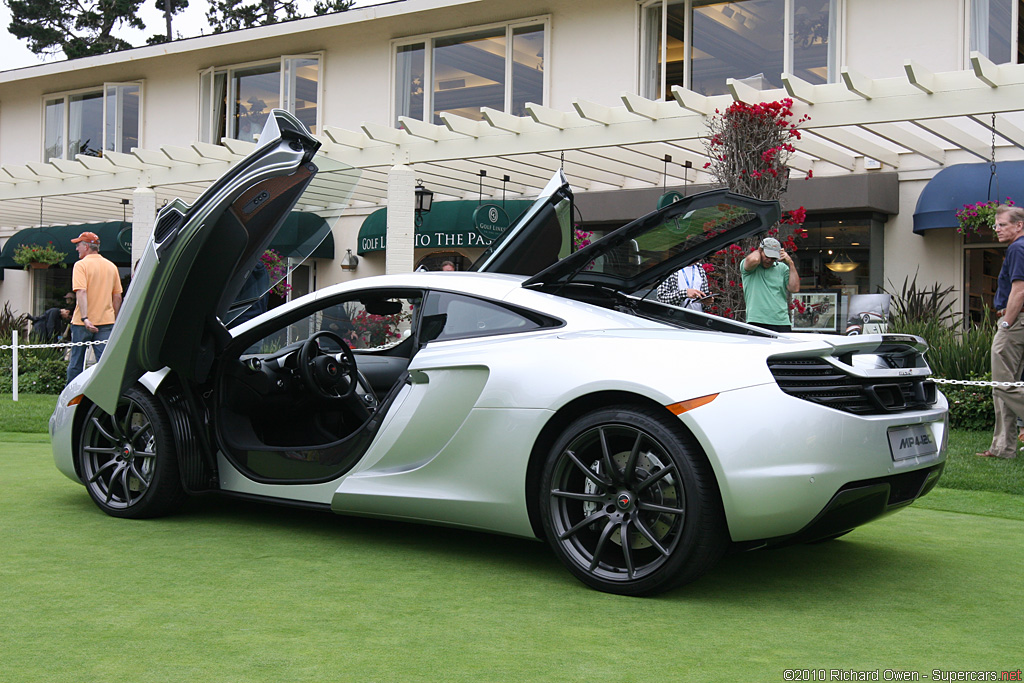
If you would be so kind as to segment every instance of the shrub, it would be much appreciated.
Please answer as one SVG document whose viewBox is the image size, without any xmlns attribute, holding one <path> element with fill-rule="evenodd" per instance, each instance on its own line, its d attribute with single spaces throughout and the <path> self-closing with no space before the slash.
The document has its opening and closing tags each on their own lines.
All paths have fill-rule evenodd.
<svg viewBox="0 0 1024 683">
<path fill-rule="evenodd" d="M 954 290 L 953 286 L 943 287 L 937 282 L 930 287 L 919 287 L 916 282 L 917 271 L 912 281 L 907 276 L 898 293 L 890 280 L 890 288 L 895 291 L 886 292 L 891 295 L 890 316 L 890 324 L 898 328 L 904 325 L 932 322 L 945 328 L 951 328 L 957 325 L 959 316 L 953 311 L 954 301 L 948 298 Z"/>
<path fill-rule="evenodd" d="M 63 388 L 66 381 L 67 364 L 64 358 L 64 348 L 20 349 L 18 354 L 19 368 L 19 392 L 29 394 L 58 394 Z M 26 330 L 28 317 L 25 315 L 15 316 L 7 302 L 0 314 L 0 343 L 9 345 L 11 341 L 11 331 L 17 328 L 19 332 L 19 345 L 28 344 L 46 343 L 50 340 L 44 340 L 35 335 L 27 335 Z M 0 393 L 11 393 L 13 389 L 12 375 L 13 359 L 11 350 L 4 349 L 0 354 Z"/>
<path fill-rule="evenodd" d="M 941 385 L 940 388 L 945 395 L 949 403 L 949 414 L 950 426 L 955 429 L 976 430 L 991 430 L 994 426 L 994 414 L 991 387 L 968 387 L 957 385 Z M 989 375 L 979 377 L 975 376 L 968 379 L 977 380 L 989 380 Z"/>
<path fill-rule="evenodd" d="M 29 394 L 58 394 L 64 387 L 66 380 L 67 365 L 61 353 L 57 358 L 47 352 L 52 349 L 33 349 L 19 351 L 19 392 Z M 0 393 L 9 393 L 13 391 L 11 358 L 7 355 L 0 364 Z"/>
<path fill-rule="evenodd" d="M 19 339 L 23 340 L 27 337 L 27 333 L 29 317 L 27 314 L 15 314 L 8 301 L 4 303 L 3 309 L 0 312 L 0 344 L 9 344 L 12 338 L 12 331 L 17 330 L 19 334 Z"/>
</svg>

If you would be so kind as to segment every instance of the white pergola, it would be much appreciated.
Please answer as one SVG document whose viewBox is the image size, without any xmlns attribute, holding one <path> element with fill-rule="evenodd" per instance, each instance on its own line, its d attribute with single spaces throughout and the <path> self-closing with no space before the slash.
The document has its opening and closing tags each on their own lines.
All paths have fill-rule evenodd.
<svg viewBox="0 0 1024 683">
<path fill-rule="evenodd" d="M 671 101 L 652 101 L 627 92 L 621 95 L 621 106 L 610 107 L 580 99 L 566 112 L 530 103 L 526 117 L 484 108 L 482 121 L 442 113 L 443 126 L 402 117 L 399 128 L 364 122 L 357 131 L 326 126 L 320 136 L 327 157 L 362 171 L 349 206 L 368 208 L 388 205 L 388 177 L 394 168 L 408 168 L 435 193 L 435 200 L 486 197 L 534 196 L 561 165 L 576 192 L 670 186 L 713 180 L 702 170 L 707 159 L 702 140 L 707 133 L 707 118 L 736 100 L 752 103 L 792 97 L 795 116 L 810 115 L 790 165 L 797 173 L 834 176 L 880 168 L 927 179 L 953 159 L 991 160 L 994 131 L 999 160 L 1024 158 L 1024 65 L 997 65 L 973 52 L 969 70 L 936 74 L 909 60 L 901 77 L 872 80 L 845 68 L 839 83 L 814 85 L 784 73 L 785 89 L 762 91 L 730 79 L 728 96 L 707 97 L 675 86 Z M 188 147 L 167 146 L 65 160 L 0 167 L 0 235 L 25 227 L 130 219 L 132 197 L 155 193 L 155 207 L 177 196 L 190 203 L 215 179 L 252 149 L 254 144 L 225 138 L 222 145 L 195 142 Z M 330 199 L 320 196 L 323 206 L 304 205 L 301 210 L 332 210 Z"/>
</svg>

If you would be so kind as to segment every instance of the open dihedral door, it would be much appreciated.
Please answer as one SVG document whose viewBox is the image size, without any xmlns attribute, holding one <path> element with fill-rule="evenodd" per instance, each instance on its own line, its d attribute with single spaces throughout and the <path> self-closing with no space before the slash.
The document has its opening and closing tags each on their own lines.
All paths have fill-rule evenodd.
<svg viewBox="0 0 1024 683">
<path fill-rule="evenodd" d="M 191 206 L 176 200 L 161 211 L 151 240 L 146 246 L 103 357 L 85 387 L 84 395 L 112 413 L 122 392 L 145 372 L 170 367 L 185 381 L 204 381 L 227 332 L 221 321 L 259 259 L 318 170 L 311 159 L 320 145 L 293 116 L 275 109 L 255 150 L 218 180 Z"/>
</svg>

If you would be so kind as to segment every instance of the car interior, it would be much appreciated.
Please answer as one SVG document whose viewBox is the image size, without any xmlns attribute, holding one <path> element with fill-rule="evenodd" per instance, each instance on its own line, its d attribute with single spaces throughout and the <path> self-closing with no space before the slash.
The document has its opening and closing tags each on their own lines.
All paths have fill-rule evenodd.
<svg viewBox="0 0 1024 683">
<path fill-rule="evenodd" d="M 237 337 L 223 355 L 217 372 L 218 400 L 213 411 L 222 450 L 243 471 L 257 480 L 306 482 L 337 476 L 355 464 L 368 446 L 381 420 L 372 419 L 392 400 L 406 378 L 408 365 L 417 348 L 416 333 L 421 297 L 419 292 L 362 292 L 361 298 L 320 301 Z"/>
</svg>

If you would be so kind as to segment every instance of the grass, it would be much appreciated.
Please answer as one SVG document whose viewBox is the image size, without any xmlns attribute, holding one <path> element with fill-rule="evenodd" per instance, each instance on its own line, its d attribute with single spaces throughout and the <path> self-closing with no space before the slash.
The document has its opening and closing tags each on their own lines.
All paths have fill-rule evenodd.
<svg viewBox="0 0 1024 683">
<path fill-rule="evenodd" d="M 47 433 L 48 420 L 54 409 L 57 397 L 53 395 L 19 393 L 19 401 L 12 401 L 12 393 L 0 394 L 0 431 L 11 432 Z"/>
<path fill-rule="evenodd" d="M 138 523 L 106 517 L 91 503 L 84 489 L 55 471 L 45 434 L 0 434 L 0 536 L 5 540 L 0 570 L 1 680 L 50 682 L 126 680 L 325 681 L 697 681 L 720 680 L 783 681 L 785 668 L 916 670 L 1017 670 L 1024 580 L 1013 568 L 1024 564 L 1024 520 L 914 507 L 864 527 L 836 542 L 727 556 L 713 572 L 693 585 L 654 599 L 632 599 L 597 593 L 575 582 L 541 543 L 461 531 L 353 518 L 210 498 L 191 500 L 183 514 Z M 943 491 L 954 498 L 970 493 L 977 499 L 946 501 L 966 508 L 997 509 L 1006 494 Z"/>
</svg>

